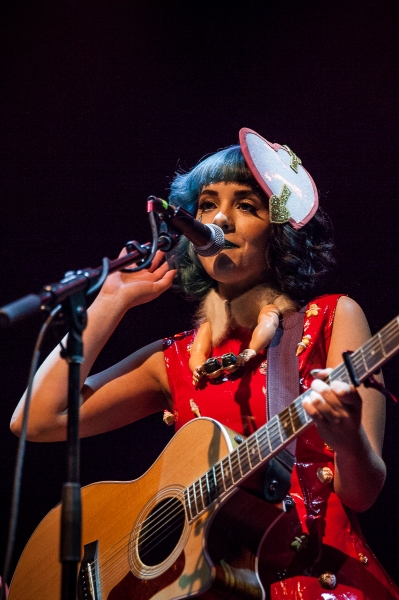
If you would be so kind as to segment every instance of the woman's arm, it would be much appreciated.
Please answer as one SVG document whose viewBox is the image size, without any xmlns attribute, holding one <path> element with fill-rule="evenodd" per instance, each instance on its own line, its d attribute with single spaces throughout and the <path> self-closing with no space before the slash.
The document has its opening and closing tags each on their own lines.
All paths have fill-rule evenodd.
<svg viewBox="0 0 399 600">
<path fill-rule="evenodd" d="M 304 402 L 304 407 L 314 420 L 322 438 L 335 452 L 335 468 L 334 487 L 343 504 L 359 512 L 366 510 L 375 502 L 384 483 L 386 472 L 385 464 L 381 458 L 385 423 L 385 398 L 381 393 L 373 389 L 361 386 L 358 391 L 343 382 L 332 382 L 330 386 L 317 378 L 312 384 L 312 393 L 308 401 Z M 327 360 L 327 367 L 333 368 L 342 362 L 342 353 L 346 350 L 356 350 L 370 338 L 370 331 L 363 312 L 356 302 L 343 296 L 338 302 L 334 322 L 330 347 Z"/>
<path fill-rule="evenodd" d="M 166 407 L 168 387 L 161 342 L 150 345 L 96 376 L 92 377 L 83 385 L 97 356 L 125 314 L 130 308 L 154 299 L 170 287 L 175 271 L 169 271 L 166 263 L 160 264 L 163 255 L 159 252 L 150 269 L 132 274 L 117 272 L 109 276 L 97 298 L 88 311 L 88 325 L 83 334 L 84 361 L 81 367 L 82 397 L 81 420 L 81 436 L 88 436 L 113 429 Z M 59 348 L 56 348 L 43 363 L 35 378 L 28 425 L 28 439 L 35 441 L 58 441 L 66 438 L 66 421 L 68 366 L 59 356 Z M 25 398 L 24 394 L 15 411 L 11 423 L 11 429 L 15 434 L 20 435 Z"/>
</svg>

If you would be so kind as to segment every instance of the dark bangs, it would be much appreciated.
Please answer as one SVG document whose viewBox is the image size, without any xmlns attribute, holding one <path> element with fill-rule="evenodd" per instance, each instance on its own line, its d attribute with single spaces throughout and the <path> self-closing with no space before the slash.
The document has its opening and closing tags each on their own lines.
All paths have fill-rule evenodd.
<svg viewBox="0 0 399 600">
<path fill-rule="evenodd" d="M 245 162 L 239 145 L 231 146 L 203 159 L 190 171 L 186 173 L 177 173 L 171 185 L 170 189 L 169 202 L 174 205 L 181 206 L 193 214 L 196 212 L 198 198 L 201 191 L 204 186 L 212 183 L 224 182 L 229 183 L 233 182 L 250 186 L 264 197 L 265 197 L 251 173 Z"/>
</svg>

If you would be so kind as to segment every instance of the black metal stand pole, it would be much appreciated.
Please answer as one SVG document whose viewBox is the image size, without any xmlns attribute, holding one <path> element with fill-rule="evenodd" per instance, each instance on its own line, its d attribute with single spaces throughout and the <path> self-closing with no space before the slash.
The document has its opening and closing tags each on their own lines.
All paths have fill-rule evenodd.
<svg viewBox="0 0 399 600">
<path fill-rule="evenodd" d="M 68 414 L 67 437 L 67 481 L 63 484 L 61 519 L 60 550 L 60 561 L 62 565 L 61 600 L 76 600 L 77 578 L 78 565 L 81 559 L 81 503 L 80 470 L 79 412 L 80 400 L 80 366 L 83 361 L 83 352 L 82 333 L 86 326 L 87 320 L 85 296 L 83 292 L 79 292 L 65 299 L 63 306 L 69 330 L 66 349 L 61 354 L 69 364 L 68 387 Z"/>
</svg>

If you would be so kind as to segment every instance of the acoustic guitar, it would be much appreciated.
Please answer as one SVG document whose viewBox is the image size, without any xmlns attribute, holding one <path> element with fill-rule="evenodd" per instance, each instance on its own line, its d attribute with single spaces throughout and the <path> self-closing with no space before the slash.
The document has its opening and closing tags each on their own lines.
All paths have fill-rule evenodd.
<svg viewBox="0 0 399 600">
<path fill-rule="evenodd" d="M 279 539 L 285 539 L 284 532 L 289 530 L 292 537 L 302 533 L 295 507 L 289 510 L 289 502 L 271 503 L 266 501 L 263 493 L 264 473 L 269 461 L 313 422 L 301 405 L 309 390 L 245 440 L 210 418 L 196 418 L 180 429 L 150 469 L 139 479 L 129 482 L 102 482 L 82 487 L 82 555 L 77 586 L 77 598 L 91 600 L 174 600 L 199 596 L 208 600 L 219 598 L 252 598 L 262 600 L 266 598 L 268 586 L 292 560 L 292 550 L 279 545 Z M 18 563 L 10 588 L 9 600 L 57 600 L 60 596 L 61 568 L 59 557 L 60 506 L 56 506 L 41 522 L 29 540 Z M 353 376 L 363 383 L 399 350 L 399 316 L 351 355 L 352 375 L 343 363 L 333 370 L 328 379 L 350 382 Z M 269 535 L 272 543 L 264 544 Z"/>
</svg>

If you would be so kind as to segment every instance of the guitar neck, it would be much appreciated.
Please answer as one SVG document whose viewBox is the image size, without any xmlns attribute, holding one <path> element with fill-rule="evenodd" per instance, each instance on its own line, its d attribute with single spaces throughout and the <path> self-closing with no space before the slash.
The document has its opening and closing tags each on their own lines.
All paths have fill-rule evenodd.
<svg viewBox="0 0 399 600">
<path fill-rule="evenodd" d="M 193 520 L 211 505 L 215 501 L 220 500 L 258 468 L 276 455 L 313 422 L 303 407 L 302 402 L 310 393 L 309 389 L 297 398 L 287 407 L 240 444 L 236 449 L 216 464 L 202 476 L 185 489 L 186 510 L 189 520 Z M 399 315 L 389 323 L 378 333 L 369 340 L 359 349 L 351 354 L 351 362 L 357 378 L 361 384 L 399 351 Z M 340 380 L 351 384 L 351 379 L 344 363 L 340 363 L 329 375 L 329 381 Z"/>
</svg>

